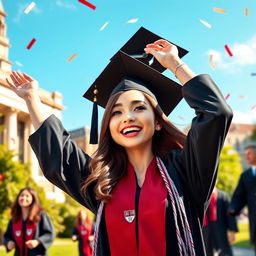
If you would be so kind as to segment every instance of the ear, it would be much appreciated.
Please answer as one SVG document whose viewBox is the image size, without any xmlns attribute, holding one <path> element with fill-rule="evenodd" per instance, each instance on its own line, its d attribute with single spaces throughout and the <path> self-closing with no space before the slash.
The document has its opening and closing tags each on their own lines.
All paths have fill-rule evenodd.
<svg viewBox="0 0 256 256">
<path fill-rule="evenodd" d="M 156 131 L 160 131 L 162 128 L 162 124 L 160 124 L 157 120 L 156 122 L 155 129 Z"/>
</svg>

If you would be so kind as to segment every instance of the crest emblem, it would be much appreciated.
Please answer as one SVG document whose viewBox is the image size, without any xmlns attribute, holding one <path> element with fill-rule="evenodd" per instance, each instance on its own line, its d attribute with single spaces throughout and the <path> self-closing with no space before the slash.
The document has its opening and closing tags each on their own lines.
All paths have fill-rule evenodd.
<svg viewBox="0 0 256 256">
<path fill-rule="evenodd" d="M 27 232 L 27 234 L 29 237 L 32 233 L 32 229 L 27 229 L 26 234 Z"/>
<path fill-rule="evenodd" d="M 15 231 L 15 234 L 18 238 L 21 234 L 21 231 Z"/>
<path fill-rule="evenodd" d="M 125 220 L 129 223 L 132 223 L 135 218 L 135 210 L 128 210 L 124 211 L 124 216 Z"/>
<path fill-rule="evenodd" d="M 83 236 L 87 234 L 87 231 L 86 230 L 82 230 L 81 232 L 81 236 L 82 234 Z"/>
</svg>

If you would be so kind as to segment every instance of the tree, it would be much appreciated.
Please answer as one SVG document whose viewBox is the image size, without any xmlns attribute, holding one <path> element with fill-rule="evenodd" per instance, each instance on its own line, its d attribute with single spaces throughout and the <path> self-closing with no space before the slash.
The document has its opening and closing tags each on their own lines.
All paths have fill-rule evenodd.
<svg viewBox="0 0 256 256">
<path fill-rule="evenodd" d="M 221 153 L 220 157 L 220 161 L 216 187 L 225 191 L 231 196 L 237 184 L 239 178 L 242 171 L 242 167 L 239 154 L 230 146 L 224 146 Z"/>
<path fill-rule="evenodd" d="M 256 125 L 255 125 L 251 135 L 250 138 L 251 140 L 256 141 Z"/>
</svg>

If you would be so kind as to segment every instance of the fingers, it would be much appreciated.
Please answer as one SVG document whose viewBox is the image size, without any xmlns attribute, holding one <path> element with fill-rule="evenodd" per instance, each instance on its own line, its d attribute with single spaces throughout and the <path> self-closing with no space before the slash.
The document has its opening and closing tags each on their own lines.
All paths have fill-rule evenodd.
<svg viewBox="0 0 256 256">
<path fill-rule="evenodd" d="M 32 78 L 32 77 L 25 73 L 23 73 L 23 75 L 27 80 L 31 82 L 35 80 L 35 79 Z"/>
<path fill-rule="evenodd" d="M 11 89 L 15 90 L 16 88 L 8 79 L 7 77 L 6 80 L 6 81 L 11 88 Z"/>
<path fill-rule="evenodd" d="M 167 41 L 163 39 L 160 39 L 156 41 L 152 44 L 157 45 L 161 45 L 163 47 L 167 47 L 172 44 Z"/>
</svg>

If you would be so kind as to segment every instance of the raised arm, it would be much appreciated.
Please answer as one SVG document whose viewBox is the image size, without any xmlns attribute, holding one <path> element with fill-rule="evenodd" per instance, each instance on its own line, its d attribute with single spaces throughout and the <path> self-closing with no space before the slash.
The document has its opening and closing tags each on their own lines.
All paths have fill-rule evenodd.
<svg viewBox="0 0 256 256">
<path fill-rule="evenodd" d="M 38 82 L 27 74 L 22 74 L 18 72 L 13 71 L 10 76 L 10 79 L 6 78 L 6 80 L 11 89 L 19 96 L 24 99 L 28 108 L 33 126 L 34 126 L 35 130 L 37 130 L 48 116 L 45 113 L 42 108 L 42 104 L 38 93 Z"/>
</svg>

